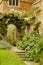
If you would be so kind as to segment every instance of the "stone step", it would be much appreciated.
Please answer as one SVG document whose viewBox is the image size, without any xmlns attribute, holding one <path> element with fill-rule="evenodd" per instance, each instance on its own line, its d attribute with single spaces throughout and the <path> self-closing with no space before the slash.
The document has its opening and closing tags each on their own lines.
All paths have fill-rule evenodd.
<svg viewBox="0 0 43 65">
<path fill-rule="evenodd" d="M 20 55 L 16 54 L 21 58 L 25 58 L 25 55 Z"/>
<path fill-rule="evenodd" d="M 18 55 L 25 55 L 25 53 L 24 53 L 19 52 L 21 53 L 17 52 Z"/>
<path fill-rule="evenodd" d="M 24 61 L 28 61 L 28 59 L 26 58 L 20 58 Z"/>
<path fill-rule="evenodd" d="M 28 61 L 27 58 L 24 57 L 26 51 L 22 50 L 18 50 L 18 48 L 16 47 L 12 47 L 11 51 L 12 50 L 16 52 L 16 53 L 20 58 L 22 60 L 27 64 L 25 65 L 34 65 L 34 62 Z"/>
<path fill-rule="evenodd" d="M 26 57 L 25 59 L 25 52 L 16 52 L 19 57 L 24 61 L 28 61 Z"/>
<path fill-rule="evenodd" d="M 26 57 L 25 59 L 25 52 L 27 51 L 23 50 L 18 50 L 15 46 L 14 48 L 13 46 L 12 51 L 13 49 L 20 58 L 21 59 L 24 61 L 28 61 Z"/>
<path fill-rule="evenodd" d="M 18 51 L 15 53 L 25 53 L 25 51 Z"/>
<path fill-rule="evenodd" d="M 24 58 L 25 58 L 25 52 L 17 52 L 16 52 L 18 56 L 19 54 L 19 57 Z"/>
</svg>

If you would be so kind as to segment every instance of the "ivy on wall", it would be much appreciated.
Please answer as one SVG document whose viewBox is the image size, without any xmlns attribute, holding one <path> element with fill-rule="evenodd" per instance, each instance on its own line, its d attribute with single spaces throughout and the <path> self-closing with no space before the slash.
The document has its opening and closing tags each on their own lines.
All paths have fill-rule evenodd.
<svg viewBox="0 0 43 65">
<path fill-rule="evenodd" d="M 24 18 L 19 18 L 19 16 L 14 14 L 15 13 L 9 13 L 11 14 L 7 13 L 9 14 L 4 14 L 0 19 L 0 32 L 2 35 L 6 34 L 7 30 L 7 25 L 10 24 L 14 24 L 17 28 L 20 33 L 23 33 L 25 28 L 25 22 L 24 24 L 25 20 Z"/>
<path fill-rule="evenodd" d="M 2 36 L 7 33 L 7 25 L 10 24 L 14 24 L 18 30 L 20 34 L 20 36 L 24 36 L 25 28 L 27 24 L 31 24 L 32 26 L 36 21 L 37 23 L 36 19 L 37 19 L 33 10 L 32 8 L 31 10 L 27 12 L 23 12 L 17 11 L 10 13 L 6 13 L 1 16 L 0 17 L 0 33 Z M 36 27 L 37 27 L 37 26 L 36 25 Z"/>
</svg>

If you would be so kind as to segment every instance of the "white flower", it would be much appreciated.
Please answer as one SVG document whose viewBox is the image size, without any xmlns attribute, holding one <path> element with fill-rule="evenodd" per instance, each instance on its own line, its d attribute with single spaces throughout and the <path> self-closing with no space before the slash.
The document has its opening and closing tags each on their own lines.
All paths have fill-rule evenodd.
<svg viewBox="0 0 43 65">
<path fill-rule="evenodd" d="M 26 18 L 24 19 L 28 21 L 29 19 L 30 18 Z"/>
</svg>

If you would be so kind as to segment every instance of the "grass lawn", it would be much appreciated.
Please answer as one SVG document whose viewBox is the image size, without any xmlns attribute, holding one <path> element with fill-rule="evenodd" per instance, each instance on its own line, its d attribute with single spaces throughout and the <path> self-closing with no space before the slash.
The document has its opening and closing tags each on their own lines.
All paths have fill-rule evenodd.
<svg viewBox="0 0 43 65">
<path fill-rule="evenodd" d="M 0 65 L 26 65 L 16 54 L 15 52 L 8 50 L 0 50 Z"/>
</svg>

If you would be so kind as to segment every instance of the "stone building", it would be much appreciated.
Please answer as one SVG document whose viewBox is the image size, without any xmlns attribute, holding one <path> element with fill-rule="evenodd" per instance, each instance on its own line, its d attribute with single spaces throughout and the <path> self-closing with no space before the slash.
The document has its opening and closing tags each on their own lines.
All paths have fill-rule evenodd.
<svg viewBox="0 0 43 65">
<path fill-rule="evenodd" d="M 36 14 L 37 19 L 40 21 L 41 21 L 41 22 L 39 30 L 40 33 L 43 33 L 43 0 L 0 0 L 0 13 L 3 13 L 12 11 L 16 10 L 25 11 L 30 10 L 33 6 L 38 7 L 36 6 L 40 7 L 41 11 L 37 13 Z M 30 30 L 31 28 L 31 31 L 33 26 L 30 26 L 29 23 L 26 27 L 25 33 L 27 34 Z"/>
<path fill-rule="evenodd" d="M 38 0 L 37 2 L 33 3 L 33 6 L 39 6 L 41 10 L 41 11 L 36 14 L 38 15 L 36 15 L 38 20 L 41 22 L 39 29 L 40 34 L 43 33 L 43 0 Z"/>
<path fill-rule="evenodd" d="M 25 10 L 25 11 L 29 10 L 32 6 L 32 5 L 35 0 L 0 0 L 0 13 L 3 13 L 8 12 L 12 10 Z"/>
</svg>

